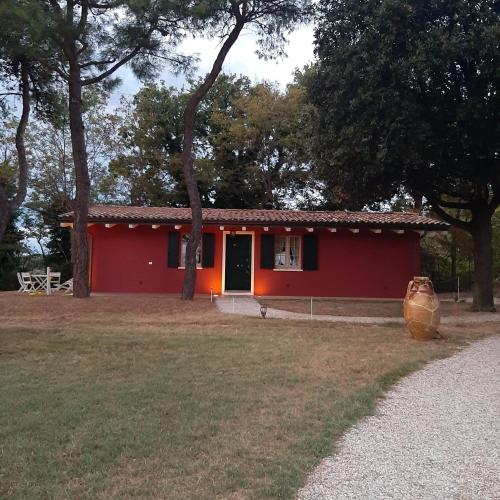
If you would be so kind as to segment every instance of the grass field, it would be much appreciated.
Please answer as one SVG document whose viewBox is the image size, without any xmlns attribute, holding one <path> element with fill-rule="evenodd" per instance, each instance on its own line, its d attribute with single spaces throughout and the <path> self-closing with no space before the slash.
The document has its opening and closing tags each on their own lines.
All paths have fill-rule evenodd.
<svg viewBox="0 0 500 500">
<path fill-rule="evenodd" d="M 447 340 L 424 343 L 413 342 L 401 326 L 372 327 L 256 319 L 222 316 L 206 299 L 188 303 L 166 297 L 94 297 L 85 301 L 64 297 L 30 297 L 0 293 L 0 498 L 236 498 L 291 498 L 320 459 L 333 451 L 337 438 L 358 419 L 372 412 L 377 398 L 399 378 L 432 359 L 449 355 L 457 348 L 488 333 L 488 326 L 442 328 Z"/>
</svg>

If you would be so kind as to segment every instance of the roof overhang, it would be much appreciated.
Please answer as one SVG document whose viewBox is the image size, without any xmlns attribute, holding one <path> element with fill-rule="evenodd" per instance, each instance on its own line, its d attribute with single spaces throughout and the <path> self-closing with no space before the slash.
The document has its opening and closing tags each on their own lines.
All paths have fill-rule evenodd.
<svg viewBox="0 0 500 500">
<path fill-rule="evenodd" d="M 449 231 L 449 224 L 438 222 L 434 224 L 430 223 L 420 223 L 416 224 L 406 223 L 381 223 L 353 222 L 329 222 L 307 221 L 301 222 L 285 221 L 271 221 L 233 220 L 220 219 L 216 220 L 203 221 L 203 226 L 237 226 L 272 227 L 315 228 L 346 228 L 402 230 L 428 231 Z M 88 224 L 113 224 L 176 225 L 190 225 L 192 221 L 181 218 L 167 218 L 163 219 L 155 218 L 133 218 L 129 217 L 125 218 L 109 217 L 88 217 Z M 69 223 L 73 222 L 73 218 L 66 215 L 58 218 L 63 223 Z"/>
</svg>

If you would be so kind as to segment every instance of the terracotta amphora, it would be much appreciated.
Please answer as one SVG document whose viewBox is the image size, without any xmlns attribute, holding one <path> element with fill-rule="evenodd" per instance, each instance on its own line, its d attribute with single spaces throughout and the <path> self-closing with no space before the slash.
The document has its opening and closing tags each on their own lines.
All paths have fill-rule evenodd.
<svg viewBox="0 0 500 500">
<path fill-rule="evenodd" d="M 427 277 L 415 277 L 409 283 L 403 305 L 404 317 L 408 328 L 413 338 L 417 340 L 429 340 L 438 337 L 438 329 L 440 322 L 440 307 L 438 298 L 434 291 L 431 280 Z"/>
</svg>

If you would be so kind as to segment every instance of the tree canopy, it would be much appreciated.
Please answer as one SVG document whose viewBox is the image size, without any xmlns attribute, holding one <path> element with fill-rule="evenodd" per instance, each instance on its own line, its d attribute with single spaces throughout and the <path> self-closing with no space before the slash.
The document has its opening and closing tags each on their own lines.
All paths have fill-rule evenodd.
<svg viewBox="0 0 500 500">
<path fill-rule="evenodd" d="M 308 159 L 306 152 L 311 124 L 303 89 L 292 85 L 284 92 L 271 83 L 252 84 L 248 78 L 222 74 L 217 80 L 197 110 L 194 123 L 197 138 L 193 150 L 194 164 L 202 205 L 206 207 L 245 208 L 263 207 L 272 203 L 275 207 L 296 206 L 296 198 L 307 199 L 307 192 L 314 184 L 310 177 Z M 186 101 L 199 84 L 196 79 L 184 91 L 156 84 L 147 84 L 130 100 L 124 101 L 116 118 L 118 132 L 113 140 L 115 154 L 110 161 L 110 174 L 115 177 L 124 199 L 135 205 L 154 205 L 187 206 L 188 199 L 182 176 L 180 156 L 182 149 L 182 133 L 180 129 L 180 117 Z"/>
<path fill-rule="evenodd" d="M 258 36 L 259 55 L 265 57 L 282 54 L 285 40 L 285 35 L 293 29 L 296 24 L 304 21 L 309 13 L 310 0 L 234 0 L 224 1 L 220 0 L 212 2 L 186 2 L 193 14 L 193 26 L 201 32 L 213 37 L 217 35 L 221 40 L 221 45 L 215 57 L 211 70 L 189 98 L 184 109 L 183 116 L 182 168 L 190 205 L 192 225 L 186 250 L 186 263 L 182 299 L 193 300 L 196 278 L 196 253 L 201 241 L 202 219 L 202 206 L 195 173 L 193 160 L 194 120 L 196 110 L 200 103 L 214 84 L 221 71 L 224 60 L 244 29 L 252 29 Z"/>
<path fill-rule="evenodd" d="M 318 64 L 307 76 L 310 96 L 318 110 L 316 166 L 320 175 L 327 185 L 327 196 L 335 203 L 352 209 L 387 200 L 402 190 L 417 198 L 423 196 L 443 219 L 471 233 L 475 241 L 476 305 L 481 308 L 493 308 L 491 264 L 491 217 L 500 201 L 500 133 L 499 108 L 500 59 L 499 42 L 500 26 L 497 2 L 490 0 L 417 1 L 389 0 L 368 0 L 351 2 L 320 2 L 316 37 Z M 468 210 L 468 218 L 457 218 L 445 209 Z"/>
</svg>

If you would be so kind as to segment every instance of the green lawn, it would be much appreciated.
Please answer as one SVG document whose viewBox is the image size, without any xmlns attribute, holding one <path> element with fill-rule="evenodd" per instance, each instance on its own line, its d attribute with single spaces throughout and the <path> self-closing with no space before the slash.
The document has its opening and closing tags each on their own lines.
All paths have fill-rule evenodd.
<svg viewBox="0 0 500 500">
<path fill-rule="evenodd" d="M 206 300 L 188 304 L 169 298 L 95 297 L 85 302 L 65 297 L 23 297 L 0 295 L 0 361 L 0 498 L 291 498 L 320 459 L 333 451 L 336 439 L 359 418 L 372 412 L 376 398 L 396 380 L 431 359 L 443 356 L 481 334 L 462 328 L 444 330 L 449 340 L 426 343 L 413 342 L 401 326 L 373 327 L 236 318 L 219 315 Z"/>
</svg>

